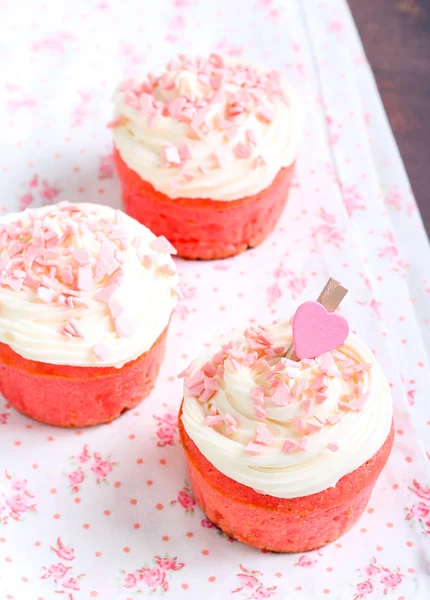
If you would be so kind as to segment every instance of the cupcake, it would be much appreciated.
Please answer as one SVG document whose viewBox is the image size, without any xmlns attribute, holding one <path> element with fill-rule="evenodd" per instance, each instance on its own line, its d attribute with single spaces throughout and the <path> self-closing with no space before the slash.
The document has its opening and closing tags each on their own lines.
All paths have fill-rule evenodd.
<svg viewBox="0 0 430 600">
<path fill-rule="evenodd" d="M 48 424 L 67 427 L 80 427 L 108 422 L 139 403 L 148 395 L 154 384 L 163 358 L 167 331 L 171 314 L 176 302 L 177 275 L 170 254 L 175 250 L 165 238 L 158 238 L 145 227 L 122 212 L 102 205 L 62 203 L 0 217 L 0 390 L 11 405 L 27 416 Z"/>
<path fill-rule="evenodd" d="M 264 69 L 245 62 L 225 62 L 221 56 L 212 54 L 207 58 L 190 59 L 182 55 L 170 62 L 164 72 L 157 76 L 150 74 L 142 81 L 125 81 L 114 94 L 115 118 L 110 124 L 113 131 L 115 161 L 122 186 L 122 198 L 127 213 L 148 227 L 158 235 L 164 235 L 176 248 L 181 257 L 193 259 L 214 259 L 232 256 L 262 242 L 274 228 L 285 206 L 297 155 L 303 122 L 302 102 L 294 88 L 282 81 L 277 71 Z"/>
<path fill-rule="evenodd" d="M 209 519 L 228 535 L 252 546 L 278 552 L 302 552 L 320 547 L 334 540 L 352 527 L 365 508 L 377 478 L 387 460 L 393 443 L 392 402 L 388 383 L 372 352 L 357 336 L 350 334 L 341 346 L 314 358 L 295 361 L 284 357 L 291 341 L 291 325 L 285 321 L 265 326 L 252 327 L 244 331 L 235 331 L 207 349 L 185 373 L 184 397 L 179 418 L 180 433 L 195 498 Z"/>
</svg>

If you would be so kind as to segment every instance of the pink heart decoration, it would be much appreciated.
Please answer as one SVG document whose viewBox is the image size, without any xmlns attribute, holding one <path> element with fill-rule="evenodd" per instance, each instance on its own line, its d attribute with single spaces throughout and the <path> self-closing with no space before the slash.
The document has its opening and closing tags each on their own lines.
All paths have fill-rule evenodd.
<svg viewBox="0 0 430 600">
<path fill-rule="evenodd" d="M 294 316 L 292 325 L 295 354 L 300 359 L 317 357 L 338 347 L 344 342 L 348 335 L 349 331 L 349 326 L 346 320 L 340 315 L 328 312 L 323 305 L 313 301 L 307 301 L 298 308 Z"/>
</svg>

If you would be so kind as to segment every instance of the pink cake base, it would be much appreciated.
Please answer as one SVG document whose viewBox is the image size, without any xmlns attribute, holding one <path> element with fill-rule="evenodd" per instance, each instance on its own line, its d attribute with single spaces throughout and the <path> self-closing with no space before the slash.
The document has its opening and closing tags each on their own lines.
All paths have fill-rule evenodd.
<svg viewBox="0 0 430 600">
<path fill-rule="evenodd" d="M 261 494 L 235 481 L 219 472 L 203 455 L 185 431 L 180 417 L 179 422 L 179 430 L 187 461 L 191 484 L 196 500 L 209 519 L 226 534 L 249 545 L 277 552 L 303 552 L 321 547 L 335 540 L 350 529 L 357 521 L 367 505 L 374 485 L 389 456 L 394 441 L 394 425 L 383 445 L 373 457 L 353 472 L 345 476 L 333 487 L 316 494 L 290 499 L 283 499 Z"/>
<path fill-rule="evenodd" d="M 177 250 L 179 256 L 190 259 L 218 259 L 235 255 L 259 244 L 270 234 L 276 225 L 285 207 L 293 173 L 294 165 L 281 169 L 270 186 L 256 195 L 229 202 L 208 199 L 170 198 L 154 189 L 152 185 L 145 181 L 125 164 L 116 148 L 114 151 L 115 162 L 122 186 L 122 196 L 125 209 L 128 214 L 151 229 L 157 235 L 164 235 Z"/>
<path fill-rule="evenodd" d="M 25 415 L 43 423 L 64 427 L 84 427 L 108 422 L 118 417 L 123 412 L 138 405 L 151 391 L 155 383 L 164 355 L 167 326 L 151 349 L 136 359 L 125 364 L 122 368 L 108 367 L 82 367 L 55 365 L 25 359 L 16 353 L 8 345 L 0 343 L 0 391 L 12 406 Z"/>
</svg>

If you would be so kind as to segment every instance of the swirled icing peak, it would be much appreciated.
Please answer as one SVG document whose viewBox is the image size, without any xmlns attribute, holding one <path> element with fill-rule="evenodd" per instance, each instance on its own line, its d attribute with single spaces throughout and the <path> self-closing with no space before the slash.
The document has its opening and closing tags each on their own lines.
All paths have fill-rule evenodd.
<svg viewBox="0 0 430 600">
<path fill-rule="evenodd" d="M 371 351 L 353 334 L 337 349 L 312 359 L 306 359 L 296 362 L 283 357 L 291 341 L 290 323 L 279 322 L 268 326 L 251 327 L 244 332 L 236 331 L 211 347 L 185 372 L 183 423 L 188 434 L 207 459 L 220 471 L 231 478 L 260 492 L 283 498 L 303 496 L 318 492 L 335 485 L 340 478 L 362 465 L 381 447 L 389 432 L 392 416 L 392 403 L 388 384 Z"/>
<path fill-rule="evenodd" d="M 171 197 L 208 198 L 228 201 L 255 194 L 270 185 L 279 170 L 295 161 L 302 128 L 303 114 L 301 102 L 294 88 L 282 82 L 278 71 L 264 70 L 249 63 L 227 62 L 219 55 L 212 54 L 207 58 L 191 59 L 181 55 L 169 62 L 165 71 L 159 76 L 148 75 L 143 81 L 128 80 L 121 85 L 115 94 L 116 116 L 110 125 L 113 129 L 115 144 L 127 165 L 157 189 Z"/>
<path fill-rule="evenodd" d="M 3 216 L 0 221 L 0 340 L 25 358 L 54 364 L 114 366 L 119 367 L 150 349 L 167 324 L 176 302 L 175 291 L 177 280 L 176 270 L 170 256 L 175 250 L 165 238 L 157 238 L 146 228 L 123 213 L 102 205 L 61 203 L 56 205 Z"/>
</svg>

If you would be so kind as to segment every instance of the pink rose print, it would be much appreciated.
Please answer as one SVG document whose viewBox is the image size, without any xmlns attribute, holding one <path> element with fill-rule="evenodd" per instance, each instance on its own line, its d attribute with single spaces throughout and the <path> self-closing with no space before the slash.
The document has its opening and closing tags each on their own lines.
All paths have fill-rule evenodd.
<svg viewBox="0 0 430 600">
<path fill-rule="evenodd" d="M 140 572 L 140 579 L 146 586 L 150 588 L 155 592 L 158 587 L 162 587 L 163 591 L 168 591 L 168 584 L 166 578 L 166 572 L 160 569 L 154 569 L 142 569 Z"/>
<path fill-rule="evenodd" d="M 361 600 L 374 592 L 378 594 L 378 599 L 382 594 L 385 595 L 391 590 L 397 589 L 397 587 L 401 584 L 404 576 L 398 567 L 394 572 L 376 561 L 376 557 L 372 557 L 368 564 L 363 568 L 358 570 L 359 574 L 366 576 L 365 580 L 356 584 L 356 592 L 352 600 Z"/>
<path fill-rule="evenodd" d="M 68 474 L 68 478 L 70 483 L 72 487 L 72 491 L 74 492 L 78 492 L 79 490 L 79 484 L 80 484 L 84 481 L 85 475 L 83 471 L 79 468 L 78 469 Z"/>
<path fill-rule="evenodd" d="M 85 91 L 79 91 L 79 99 L 75 107 L 72 112 L 72 116 L 71 127 L 75 128 L 78 127 L 82 127 L 85 123 L 87 119 L 92 113 L 91 109 L 92 93 Z"/>
<path fill-rule="evenodd" d="M 354 212 L 360 210 L 365 210 L 365 206 L 362 198 L 358 192 L 356 185 L 348 185 L 348 186 L 340 184 L 340 187 L 342 192 L 343 200 L 344 204 L 349 216 L 353 216 Z"/>
<path fill-rule="evenodd" d="M 183 320 L 185 320 L 190 311 L 187 305 L 188 301 L 194 298 L 196 290 L 196 288 L 188 286 L 188 284 L 182 282 L 179 286 L 180 300 L 174 311 L 175 314 L 179 316 Z"/>
<path fill-rule="evenodd" d="M 382 235 L 387 239 L 389 243 L 384 247 L 380 249 L 379 253 L 379 257 L 383 257 L 394 263 L 392 269 L 393 271 L 398 273 L 404 277 L 405 276 L 405 272 L 408 266 L 400 257 L 400 252 L 395 239 L 394 235 L 392 231 L 388 230 Z"/>
<path fill-rule="evenodd" d="M 285 278 L 286 288 L 294 301 L 299 296 L 300 296 L 307 286 L 307 279 L 300 275 L 300 276 L 290 270 L 286 270 L 282 262 L 277 267 L 273 273 L 276 282 L 266 290 L 268 304 L 271 305 L 282 297 L 282 291 L 280 285 L 280 280 Z"/>
<path fill-rule="evenodd" d="M 395 589 L 402 581 L 402 577 L 404 576 L 398 573 L 389 573 L 385 575 L 380 579 L 381 584 L 385 586 L 385 588 Z M 384 589 L 384 593 L 386 593 L 385 591 Z"/>
<path fill-rule="evenodd" d="M 135 587 L 138 581 L 136 577 L 133 573 L 127 573 L 124 578 L 123 587 L 124 587 L 128 589 Z"/>
<path fill-rule="evenodd" d="M 318 561 L 310 555 L 301 555 L 298 560 L 293 566 L 297 566 L 307 568 L 312 567 L 316 565 Z"/>
<path fill-rule="evenodd" d="M 114 162 L 113 153 L 110 153 L 99 157 L 98 179 L 106 179 L 114 177 L 115 171 L 115 167 Z"/>
<path fill-rule="evenodd" d="M 12 114 L 22 109 L 34 109 L 37 105 L 37 101 L 31 98 L 27 97 L 21 100 L 15 99 L 11 99 L 7 100 L 6 105 L 6 109 Z"/>
<path fill-rule="evenodd" d="M 37 507 L 34 501 L 34 496 L 27 488 L 28 483 L 26 479 L 19 479 L 14 477 L 5 470 L 5 476 L 9 483 L 9 492 L 4 492 L 0 494 L 0 523 L 7 525 L 10 519 L 21 522 L 25 520 L 27 514 L 37 513 Z"/>
<path fill-rule="evenodd" d="M 122 587 L 126 589 L 133 589 L 134 593 L 146 596 L 148 592 L 146 588 L 150 588 L 150 592 L 159 592 L 163 593 L 169 591 L 169 584 L 168 580 L 170 572 L 181 570 L 186 564 L 178 562 L 176 557 L 173 558 L 156 556 L 153 559 L 154 566 L 150 567 L 144 566 L 136 570 L 134 573 L 121 570 L 122 578 Z"/>
<path fill-rule="evenodd" d="M 47 50 L 48 52 L 55 53 L 64 54 L 67 43 L 76 39 L 75 36 L 68 32 L 57 32 L 50 37 L 46 37 L 38 42 L 33 43 L 32 49 L 37 52 L 43 50 Z"/>
<path fill-rule="evenodd" d="M 269 306 L 273 305 L 274 303 L 282 297 L 282 292 L 277 282 L 276 281 L 273 285 L 268 287 L 266 291 L 267 297 L 267 302 Z"/>
<path fill-rule="evenodd" d="M 159 447 L 172 446 L 178 442 L 178 419 L 177 412 L 172 410 L 168 410 L 161 416 L 153 415 L 156 422 L 156 430 L 157 446 Z"/>
<path fill-rule="evenodd" d="M 63 544 L 60 538 L 57 538 L 57 541 L 56 546 L 51 546 L 51 550 L 60 558 L 64 560 L 71 561 L 75 559 L 75 553 L 73 548 L 67 547 Z"/>
<path fill-rule="evenodd" d="M 209 519 L 205 518 L 201 520 L 201 526 L 208 529 L 215 528 L 215 526 Z"/>
<path fill-rule="evenodd" d="M 8 418 L 10 415 L 10 413 L 0 413 L 0 425 L 5 424 L 7 424 Z"/>
<path fill-rule="evenodd" d="M 242 592 L 242 595 L 248 600 L 261 600 L 273 597 L 276 592 L 277 586 L 265 587 L 261 581 L 262 573 L 258 571 L 251 571 L 247 569 L 242 565 L 239 565 L 242 572 L 237 574 L 239 581 L 239 587 L 231 592 L 232 593 Z"/>
<path fill-rule="evenodd" d="M 134 45 L 128 42 L 121 42 L 118 57 L 124 62 L 125 66 L 125 75 L 133 75 L 141 64 L 143 63 L 145 59 L 144 55 L 138 53 Z"/>
<path fill-rule="evenodd" d="M 399 210 L 402 208 L 402 199 L 403 201 L 402 193 L 401 195 L 398 191 L 392 190 L 386 194 L 385 201 L 385 203 L 389 206 L 391 206 Z"/>
<path fill-rule="evenodd" d="M 179 503 L 185 510 L 186 514 L 194 514 L 194 508 L 196 504 L 192 491 L 187 481 L 186 480 L 183 489 L 179 493 L 176 500 L 171 502 L 172 505 Z"/>
<path fill-rule="evenodd" d="M 366 568 L 365 566 L 364 572 L 370 577 L 371 577 L 379 573 L 380 573 L 380 568 L 373 564 L 369 564 Z"/>
<path fill-rule="evenodd" d="M 91 471 L 96 475 L 96 479 L 97 483 L 99 483 L 107 478 L 108 475 L 112 472 L 114 464 L 108 460 L 103 460 L 100 454 L 94 452 L 95 463 L 91 467 Z"/>
<path fill-rule="evenodd" d="M 374 590 L 373 586 L 370 580 L 360 583 L 358 583 L 356 587 L 357 593 L 359 596 L 357 597 L 363 597 L 373 592 Z"/>
<path fill-rule="evenodd" d="M 331 244 L 340 249 L 344 242 L 344 238 L 339 227 L 336 224 L 337 218 L 335 214 L 329 214 L 322 206 L 317 216 L 322 220 L 322 224 L 312 229 L 312 237 L 321 239 L 325 243 Z"/>
<path fill-rule="evenodd" d="M 49 566 L 43 566 L 42 569 L 44 572 L 40 579 L 50 580 L 54 586 L 55 594 L 64 594 L 68 589 L 68 600 L 74 600 L 73 592 L 80 590 L 80 581 L 86 574 L 75 574 L 73 571 L 74 567 L 71 565 L 66 565 L 62 562 L 54 563 Z M 63 560 L 71 562 L 75 560 L 75 553 L 73 549 L 64 545 L 60 538 L 57 538 L 56 546 L 51 545 L 51 551 Z"/>
<path fill-rule="evenodd" d="M 110 455 L 105 458 L 98 452 L 90 452 L 88 445 L 85 445 L 82 450 L 78 455 L 70 457 L 70 462 L 73 468 L 72 472 L 63 474 L 67 476 L 69 483 L 71 492 L 75 493 L 79 491 L 81 484 L 88 480 L 91 476 L 95 478 L 98 484 L 108 484 L 108 478 L 117 464 L 111 460 Z"/>
<path fill-rule="evenodd" d="M 430 487 L 424 487 L 417 481 L 413 479 L 413 485 L 408 488 L 419 500 L 411 505 L 411 506 L 405 509 L 407 512 L 405 518 L 407 520 L 418 525 L 425 534 L 430 535 Z"/>
<path fill-rule="evenodd" d="M 328 144 L 333 147 L 338 142 L 340 138 L 341 124 L 336 122 L 332 117 L 327 115 L 326 117 L 326 121 L 328 132 Z"/>
<path fill-rule="evenodd" d="M 76 457 L 77 461 L 77 462 L 82 463 L 89 462 L 87 461 L 91 460 L 91 456 L 88 451 L 88 445 L 85 445 L 83 448 L 82 452 Z"/>
<path fill-rule="evenodd" d="M 31 179 L 26 184 L 27 191 L 18 198 L 19 205 L 21 210 L 25 210 L 36 201 L 40 204 L 44 205 L 52 203 L 58 196 L 61 190 L 55 185 L 46 179 L 42 179 L 38 174 L 34 174 Z"/>
</svg>

